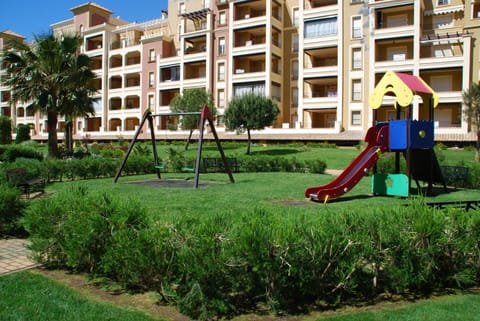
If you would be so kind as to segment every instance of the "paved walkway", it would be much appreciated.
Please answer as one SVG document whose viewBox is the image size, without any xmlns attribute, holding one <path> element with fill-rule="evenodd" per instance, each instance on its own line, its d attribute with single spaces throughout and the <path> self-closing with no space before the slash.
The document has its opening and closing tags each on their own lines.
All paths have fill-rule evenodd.
<svg viewBox="0 0 480 321">
<path fill-rule="evenodd" d="M 0 276 L 3 275 L 20 271 L 33 268 L 39 265 L 31 261 L 28 257 L 30 251 L 26 247 L 28 240 L 18 239 L 0 239 Z"/>
</svg>

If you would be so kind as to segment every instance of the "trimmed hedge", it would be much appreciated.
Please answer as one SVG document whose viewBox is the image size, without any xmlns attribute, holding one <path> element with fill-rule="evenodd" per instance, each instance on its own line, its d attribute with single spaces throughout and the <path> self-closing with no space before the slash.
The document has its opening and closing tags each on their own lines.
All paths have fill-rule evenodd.
<svg viewBox="0 0 480 321">
<path fill-rule="evenodd" d="M 20 145 L 10 144 L 8 145 L 0 145 L 0 160 L 6 162 L 15 162 L 19 158 L 26 158 L 35 159 L 41 161 L 45 158 L 42 153 L 27 145 Z"/>
<path fill-rule="evenodd" d="M 91 195 L 85 188 L 76 187 L 68 191 L 34 203 L 28 209 L 23 223 L 31 236 L 32 248 L 38 261 L 51 267 L 60 267 L 111 278 L 130 290 L 156 290 L 163 300 L 177 304 L 180 311 L 195 319 L 207 319 L 216 316 L 229 316 L 260 306 L 268 306 L 271 311 L 295 311 L 320 302 L 334 306 L 350 300 L 368 300 L 381 293 L 417 295 L 426 295 L 439 288 L 460 288 L 480 285 L 480 211 L 442 211 L 428 208 L 419 202 L 408 207 L 368 209 L 356 212 L 336 212 L 324 211 L 321 216 L 293 215 L 286 210 L 273 212 L 262 209 L 240 214 L 214 212 L 207 216 L 189 214 L 157 220 L 159 213 L 149 214 L 136 199 L 121 199 L 114 195 Z"/>
</svg>

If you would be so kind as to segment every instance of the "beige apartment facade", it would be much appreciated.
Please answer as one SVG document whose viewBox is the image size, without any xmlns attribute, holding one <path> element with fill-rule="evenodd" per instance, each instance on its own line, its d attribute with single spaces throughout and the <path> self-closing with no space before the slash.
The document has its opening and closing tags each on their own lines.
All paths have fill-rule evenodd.
<svg viewBox="0 0 480 321">
<path fill-rule="evenodd" d="M 81 51 L 93 58 L 92 68 L 97 76 L 94 83 L 98 90 L 95 100 L 95 115 L 76 120 L 75 138 L 108 139 L 129 138 L 134 134 L 146 109 L 156 112 L 168 112 L 170 101 L 185 89 L 200 88 L 212 93 L 219 115 L 217 120 L 222 138 L 235 139 L 242 137 L 222 130 L 224 112 L 231 98 L 251 91 L 277 100 L 281 112 L 275 126 L 254 134 L 257 138 L 295 140 L 361 140 L 369 127 L 380 121 L 386 121 L 396 116 L 392 98 L 385 98 L 383 106 L 374 112 L 368 105 L 368 97 L 383 74 L 389 70 L 420 76 L 438 93 L 440 103 L 435 113 L 436 139 L 442 141 L 471 141 L 475 139 L 462 115 L 462 91 L 480 79 L 480 51 L 475 44 L 480 35 L 480 1 L 440 0 L 423 1 L 405 0 L 252 0 L 209 0 L 195 1 L 169 0 L 168 8 L 147 8 L 159 12 L 158 19 L 139 23 L 124 21 L 110 10 L 91 2 L 71 8 L 72 18 L 52 25 L 55 34 L 78 33 L 85 39 Z M 9 101 L 9 88 L 1 86 L 1 114 L 10 115 L 16 124 L 30 124 L 34 139 L 47 139 L 45 120 L 40 114 L 32 114 L 19 103 L 14 104 Z M 413 119 L 427 119 L 428 115 L 420 98 L 416 98 L 412 106 Z M 183 134 L 168 132 L 166 119 L 156 118 L 157 135 L 173 138 Z M 5 38 L 22 36 L 3 31 L 0 35 L 1 47 Z M 59 130 L 64 125 L 59 118 Z"/>
</svg>

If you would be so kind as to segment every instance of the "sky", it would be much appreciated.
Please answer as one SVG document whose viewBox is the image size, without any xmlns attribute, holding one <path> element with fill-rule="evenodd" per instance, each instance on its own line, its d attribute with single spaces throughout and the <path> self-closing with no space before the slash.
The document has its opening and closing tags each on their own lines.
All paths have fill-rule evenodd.
<svg viewBox="0 0 480 321">
<path fill-rule="evenodd" d="M 9 29 L 27 38 L 27 41 L 31 41 L 34 34 L 44 34 L 49 32 L 51 24 L 72 18 L 73 14 L 69 9 L 90 2 L 85 0 L 3 0 L 0 9 L 0 32 Z M 112 11 L 114 17 L 120 16 L 120 18 L 129 22 L 143 22 L 149 20 L 156 19 L 161 17 L 161 11 L 168 9 L 168 0 L 97 0 L 92 1 Z"/>
</svg>

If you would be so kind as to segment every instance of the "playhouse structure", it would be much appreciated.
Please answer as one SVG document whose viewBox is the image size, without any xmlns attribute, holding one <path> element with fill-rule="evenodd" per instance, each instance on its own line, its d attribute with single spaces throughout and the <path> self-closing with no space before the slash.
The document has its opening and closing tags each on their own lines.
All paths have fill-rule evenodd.
<svg viewBox="0 0 480 321">
<path fill-rule="evenodd" d="M 434 109 L 438 104 L 438 95 L 420 77 L 407 74 L 388 71 L 379 82 L 369 98 L 369 104 L 374 111 L 382 106 L 383 100 L 386 95 L 395 97 L 394 105 L 396 112 L 396 118 L 386 122 L 378 123 L 367 131 L 365 139 L 368 145 L 337 178 L 328 184 L 322 186 L 306 188 L 304 195 L 312 200 L 326 202 L 331 199 L 341 196 L 351 190 L 370 169 L 374 169 L 380 153 L 388 151 L 395 152 L 395 173 L 383 174 L 375 173 L 372 177 L 372 193 L 379 195 L 388 195 L 405 197 L 409 195 L 412 179 L 420 190 L 419 181 L 428 182 L 428 193 L 432 191 L 433 183 L 445 184 L 434 150 Z M 412 103 L 415 96 L 421 96 L 423 103 L 423 108 L 428 108 L 429 120 L 412 120 Z M 400 157 L 402 153 L 406 160 L 406 173 L 400 173 Z M 405 116 L 401 119 L 402 111 Z"/>
</svg>

